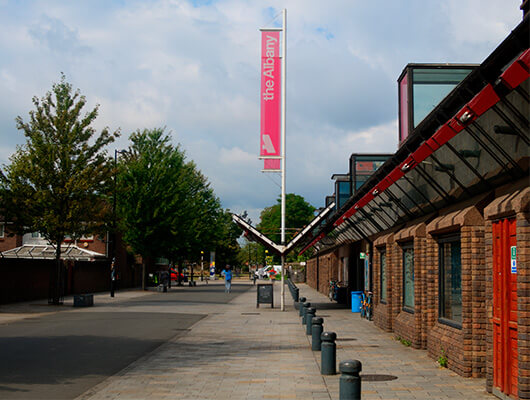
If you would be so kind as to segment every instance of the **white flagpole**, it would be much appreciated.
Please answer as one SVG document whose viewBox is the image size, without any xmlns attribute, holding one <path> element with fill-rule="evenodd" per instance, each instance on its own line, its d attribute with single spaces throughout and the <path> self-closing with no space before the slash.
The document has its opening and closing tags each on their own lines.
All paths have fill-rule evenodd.
<svg viewBox="0 0 530 400">
<path fill-rule="evenodd" d="M 287 13 L 286 9 L 283 9 L 283 25 L 281 61 L 281 73 L 282 77 L 281 84 L 281 152 L 282 159 L 281 172 L 281 244 L 285 246 L 285 220 L 286 208 L 285 204 L 286 190 L 286 47 Z M 285 311 L 285 302 L 284 273 L 285 255 L 282 254 L 281 259 L 281 311 Z"/>
</svg>

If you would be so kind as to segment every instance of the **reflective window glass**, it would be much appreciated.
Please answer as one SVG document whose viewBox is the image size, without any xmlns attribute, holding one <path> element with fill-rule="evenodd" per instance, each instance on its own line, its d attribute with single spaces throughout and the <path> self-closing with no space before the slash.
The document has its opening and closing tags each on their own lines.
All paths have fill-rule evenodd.
<svg viewBox="0 0 530 400">
<path fill-rule="evenodd" d="M 404 76 L 399 84 L 399 107 L 400 129 L 400 143 L 407 138 L 409 132 L 408 119 L 408 73 L 404 75 Z"/>
<path fill-rule="evenodd" d="M 381 251 L 380 254 L 380 285 L 381 289 L 380 298 L 382 301 L 386 301 L 387 297 L 387 287 L 386 266 L 386 251 Z"/>
<path fill-rule="evenodd" d="M 337 187 L 336 191 L 337 195 L 336 204 L 337 202 L 338 208 L 341 208 L 346 202 L 349 199 L 350 195 L 350 182 L 348 181 L 337 181 L 336 183 Z"/>
<path fill-rule="evenodd" d="M 412 245 L 403 247 L 403 307 L 405 308 L 414 309 L 414 250 Z"/>
<path fill-rule="evenodd" d="M 459 324 L 462 324 L 462 295 L 461 262 L 461 250 L 460 237 L 448 240 L 444 240 L 439 243 L 439 278 L 440 282 L 439 303 L 439 309 L 440 317 L 453 321 Z"/>
<path fill-rule="evenodd" d="M 415 68 L 412 70 L 413 102 L 413 122 L 414 128 L 448 95 L 450 91 L 462 81 L 472 70 L 468 69 L 425 68 Z"/>
</svg>

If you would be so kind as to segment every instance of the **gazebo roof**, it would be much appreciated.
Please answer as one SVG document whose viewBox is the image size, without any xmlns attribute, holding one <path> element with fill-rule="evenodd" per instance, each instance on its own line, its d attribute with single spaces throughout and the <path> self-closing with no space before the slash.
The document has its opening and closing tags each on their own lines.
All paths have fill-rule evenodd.
<svg viewBox="0 0 530 400">
<path fill-rule="evenodd" d="M 3 258 L 41 259 L 55 259 L 56 250 L 54 245 L 35 245 L 27 244 L 22 246 L 2 252 L 1 254 Z M 103 254 L 84 249 L 74 245 L 61 245 L 61 259 L 65 260 L 88 261 L 94 261 L 97 259 L 102 259 L 107 257 Z"/>
</svg>

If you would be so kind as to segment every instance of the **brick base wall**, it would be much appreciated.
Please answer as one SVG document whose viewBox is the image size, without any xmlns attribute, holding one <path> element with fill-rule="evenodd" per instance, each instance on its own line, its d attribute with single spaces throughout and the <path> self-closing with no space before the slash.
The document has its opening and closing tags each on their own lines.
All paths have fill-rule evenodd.
<svg viewBox="0 0 530 400">
<path fill-rule="evenodd" d="M 426 317 L 427 292 L 426 294 L 427 280 L 425 257 L 426 240 L 425 233 L 425 225 L 423 222 L 418 224 L 404 229 L 395 234 L 395 243 L 393 247 L 393 272 L 394 278 L 392 284 L 394 289 L 392 295 L 393 311 L 398 313 L 392 325 L 396 336 L 409 340 L 413 348 L 426 348 L 426 334 L 424 324 Z M 403 260 L 401 244 L 405 243 L 412 241 L 414 250 L 414 312 L 412 313 L 403 310 L 403 299 L 402 295 L 403 279 Z"/>
<path fill-rule="evenodd" d="M 393 296 L 391 295 L 393 291 L 393 267 L 394 263 L 392 246 L 393 242 L 393 234 L 388 234 L 374 240 L 373 270 L 373 301 L 374 307 L 373 320 L 375 325 L 388 332 L 391 332 L 393 328 L 393 319 L 392 310 Z M 383 302 L 381 299 L 381 254 L 383 251 L 386 255 L 386 264 L 385 269 L 387 290 L 386 291 L 386 298 Z"/>
<path fill-rule="evenodd" d="M 317 262 L 316 258 L 311 258 L 313 259 L 308 260 L 306 264 L 306 284 L 311 287 L 315 289 L 316 289 L 317 281 Z"/>
</svg>

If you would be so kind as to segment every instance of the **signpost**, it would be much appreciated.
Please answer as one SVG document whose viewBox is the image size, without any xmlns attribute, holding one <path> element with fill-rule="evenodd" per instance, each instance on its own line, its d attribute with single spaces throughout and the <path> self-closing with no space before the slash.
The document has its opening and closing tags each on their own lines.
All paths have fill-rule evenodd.
<svg viewBox="0 0 530 400">
<path fill-rule="evenodd" d="M 263 172 L 281 172 L 281 245 L 285 247 L 285 223 L 286 165 L 286 41 L 287 10 L 282 9 L 282 28 L 262 28 L 262 58 L 261 81 L 261 119 L 260 158 L 264 159 L 265 167 Z M 285 301 L 284 274 L 285 256 L 282 252 L 281 259 L 281 311 L 285 310 Z M 275 145 L 277 136 L 275 133 L 279 123 L 280 127 L 281 141 L 280 146 Z M 277 59 L 281 50 L 281 70 L 278 71 Z M 278 154 L 278 147 L 281 147 L 281 155 Z M 280 48 L 280 32 L 282 32 Z M 277 109 L 280 104 L 280 110 Z"/>
<path fill-rule="evenodd" d="M 271 304 L 271 308 L 273 308 L 273 285 L 271 284 L 258 284 L 257 293 L 257 303 L 256 307 L 259 308 L 259 304 Z"/>
</svg>

